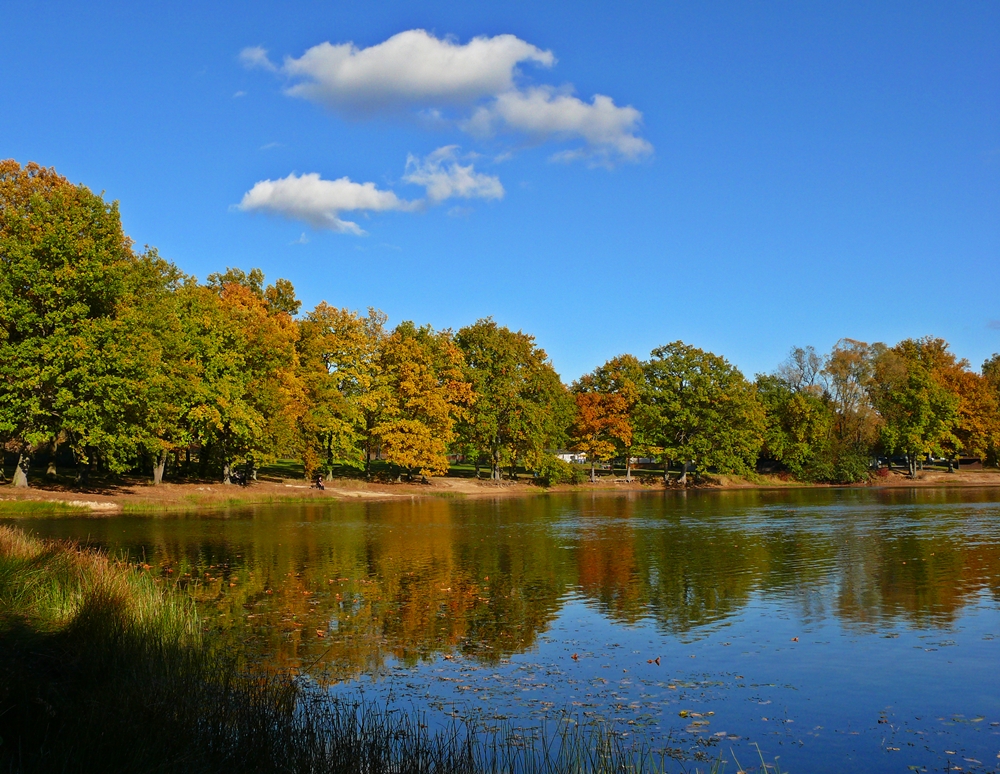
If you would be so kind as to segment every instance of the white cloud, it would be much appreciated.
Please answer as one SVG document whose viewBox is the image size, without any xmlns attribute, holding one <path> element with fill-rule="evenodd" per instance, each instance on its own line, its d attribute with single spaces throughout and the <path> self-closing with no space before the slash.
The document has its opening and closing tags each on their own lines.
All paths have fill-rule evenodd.
<svg viewBox="0 0 1000 774">
<path fill-rule="evenodd" d="M 615 159 L 635 161 L 650 154 L 653 149 L 650 143 L 636 134 L 642 122 L 642 113 L 631 106 L 618 107 L 609 96 L 595 95 L 589 104 L 568 93 L 558 92 L 548 87 L 537 87 L 525 90 L 514 90 L 499 95 L 491 104 L 479 108 L 464 125 L 465 130 L 477 135 L 488 136 L 499 130 L 511 130 L 524 133 L 543 141 L 550 138 L 567 139 L 584 139 L 588 149 L 564 151 L 553 156 L 559 160 L 597 156 L 609 161 Z"/>
<path fill-rule="evenodd" d="M 233 95 L 233 98 L 238 98 L 242 97 L 246 95 L 246 92 L 242 90 L 238 90 L 240 91 L 236 91 Z"/>
<path fill-rule="evenodd" d="M 472 164 L 464 166 L 459 163 L 456 145 L 441 147 L 421 160 L 411 154 L 407 159 L 404 181 L 425 187 L 429 201 L 435 204 L 450 198 L 457 197 L 464 198 L 499 199 L 504 196 L 504 189 L 498 177 L 476 172 Z"/>
<path fill-rule="evenodd" d="M 300 80 L 289 87 L 286 93 L 321 103 L 331 108 L 367 112 L 417 106 L 432 108 L 442 105 L 466 104 L 512 89 L 517 65 L 528 60 L 547 67 L 555 63 L 554 55 L 509 34 L 492 37 L 477 37 L 465 44 L 438 38 L 424 30 L 416 29 L 402 32 L 377 45 L 359 50 L 353 43 L 333 44 L 326 42 L 310 48 L 299 59 L 288 57 L 280 70 L 289 77 Z M 244 49 L 241 59 L 255 66 L 272 66 L 264 49 Z"/>
<path fill-rule="evenodd" d="M 422 28 L 400 32 L 381 43 L 362 49 L 351 43 L 322 43 L 307 50 L 300 58 L 288 57 L 277 67 L 263 47 L 246 48 L 239 56 L 245 65 L 279 73 L 290 81 L 285 92 L 354 116 L 408 112 L 427 130 L 459 128 L 474 136 L 491 137 L 504 132 L 524 135 L 536 142 L 576 142 L 579 146 L 553 154 L 553 160 L 585 159 L 600 164 L 639 160 L 653 153 L 653 146 L 639 135 L 643 113 L 631 106 L 618 106 L 610 96 L 597 94 L 588 102 L 573 95 L 572 89 L 527 84 L 518 66 L 527 62 L 550 68 L 556 61 L 552 51 L 544 50 L 510 34 L 474 38 L 464 45 L 449 38 L 438 38 Z"/>
<path fill-rule="evenodd" d="M 356 183 L 345 177 L 333 181 L 323 180 L 317 172 L 300 175 L 293 174 L 275 181 L 267 180 L 259 181 L 243 197 L 238 208 L 245 211 L 261 211 L 304 222 L 316 228 L 360 235 L 365 233 L 356 223 L 340 219 L 340 213 L 347 211 L 369 211 L 412 210 L 418 204 L 399 199 L 393 191 L 378 190 L 374 183 Z"/>
<path fill-rule="evenodd" d="M 426 198 L 415 200 L 400 199 L 392 190 L 379 190 L 374 183 L 356 183 L 345 177 L 332 181 L 322 179 L 318 173 L 292 174 L 283 179 L 259 181 L 245 194 L 237 208 L 249 212 L 264 212 L 307 223 L 314 228 L 358 235 L 366 233 L 355 223 L 341 218 L 342 212 L 416 211 L 455 197 L 467 199 L 498 199 L 504 196 L 504 188 L 497 177 L 476 172 L 472 164 L 461 165 L 457 146 L 445 146 L 422 158 L 408 155 L 404 181 L 426 188 Z M 307 241 L 304 233 L 297 244 Z"/>
<path fill-rule="evenodd" d="M 244 48 L 239 55 L 239 60 L 246 68 L 251 69 L 259 68 L 274 72 L 278 69 L 269 59 L 267 50 L 258 46 Z"/>
</svg>

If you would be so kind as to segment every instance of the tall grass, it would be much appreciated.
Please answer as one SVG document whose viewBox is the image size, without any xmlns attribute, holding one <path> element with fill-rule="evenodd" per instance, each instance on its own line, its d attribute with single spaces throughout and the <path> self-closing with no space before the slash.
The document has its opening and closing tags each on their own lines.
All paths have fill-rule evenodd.
<svg viewBox="0 0 1000 774">
<path fill-rule="evenodd" d="M 13 528 L 0 526 L 0 772 L 303 772 L 392 772 L 403 774 L 498 772 L 541 773 L 659 771 L 669 768 L 666 755 L 631 743 L 608 727 L 563 725 L 554 734 L 508 727 L 485 729 L 462 723 L 432 733 L 420 716 L 362 701 L 334 700 L 305 678 L 276 673 L 203 638 L 192 602 L 141 570 L 72 544 L 38 541 Z"/>
</svg>

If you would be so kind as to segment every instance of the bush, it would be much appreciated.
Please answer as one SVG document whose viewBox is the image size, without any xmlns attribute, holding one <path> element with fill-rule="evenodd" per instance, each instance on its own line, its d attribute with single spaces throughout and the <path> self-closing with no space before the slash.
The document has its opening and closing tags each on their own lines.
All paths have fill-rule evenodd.
<svg viewBox="0 0 1000 774">
<path fill-rule="evenodd" d="M 542 486 L 548 486 L 565 483 L 576 484 L 582 483 L 585 477 L 582 471 L 569 463 L 551 454 L 545 454 L 535 471 Z"/>
</svg>

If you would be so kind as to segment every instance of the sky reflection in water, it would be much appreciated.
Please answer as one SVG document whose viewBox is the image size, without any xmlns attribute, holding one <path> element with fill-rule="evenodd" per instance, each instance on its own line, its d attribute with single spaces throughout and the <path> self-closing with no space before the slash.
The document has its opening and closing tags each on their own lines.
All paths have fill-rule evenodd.
<svg viewBox="0 0 1000 774">
<path fill-rule="evenodd" d="M 567 495 L 496 501 L 429 500 L 257 508 L 202 517 L 24 521 L 37 534 L 84 538 L 149 563 L 164 583 L 178 582 L 198 599 L 207 626 L 247 645 L 271 664 L 305 666 L 334 693 L 355 692 L 424 712 L 432 725 L 456 716 L 498 722 L 615 719 L 621 728 L 668 747 L 750 760 L 750 741 L 790 771 L 906 771 L 908 766 L 990 771 L 1000 763 L 1000 492 L 979 490 L 807 490 L 658 493 L 627 496 Z"/>
</svg>

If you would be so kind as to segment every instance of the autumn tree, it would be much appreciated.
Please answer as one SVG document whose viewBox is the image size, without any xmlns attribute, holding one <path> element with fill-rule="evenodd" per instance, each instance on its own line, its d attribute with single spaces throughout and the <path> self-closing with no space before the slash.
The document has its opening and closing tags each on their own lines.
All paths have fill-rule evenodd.
<svg viewBox="0 0 1000 774">
<path fill-rule="evenodd" d="M 650 433 L 665 458 L 681 461 L 682 466 L 681 483 L 685 483 L 689 466 L 696 472 L 710 468 L 720 471 L 746 474 L 752 472 L 762 441 L 764 426 L 763 409 L 752 386 L 740 372 L 723 358 L 678 341 L 653 350 L 646 366 L 645 400 L 652 409 Z"/>
<path fill-rule="evenodd" d="M 192 283 L 180 287 L 181 318 L 187 327 L 186 334 L 192 343 L 195 366 L 192 401 L 186 417 L 199 444 L 203 470 L 214 455 L 221 466 L 223 482 L 229 483 L 234 465 L 241 463 L 253 468 L 261 462 L 273 458 L 283 449 L 294 448 L 299 417 L 304 409 L 304 395 L 300 378 L 296 346 L 298 327 L 288 311 L 287 301 L 279 308 L 272 308 L 265 291 L 253 284 L 231 277 L 203 286 Z"/>
<path fill-rule="evenodd" d="M 876 360 L 886 348 L 882 343 L 871 344 L 847 338 L 838 341 L 825 359 L 821 375 L 824 397 L 833 412 L 833 423 L 828 447 L 825 453 L 825 470 L 816 477 L 841 482 L 854 482 L 864 480 L 869 474 L 872 456 L 879 440 L 882 419 L 872 404 L 871 389 Z"/>
<path fill-rule="evenodd" d="M 424 476 L 445 474 L 448 469 L 447 451 L 454 437 L 453 427 L 473 402 L 472 386 L 465 380 L 463 355 L 448 331 L 436 332 L 428 326 L 418 328 L 410 321 L 399 325 L 383 343 L 378 364 L 384 391 L 374 429 L 384 460 L 411 473 L 418 471 Z"/>
<path fill-rule="evenodd" d="M 611 459 L 615 453 L 616 447 L 614 435 L 616 430 L 620 431 L 623 412 L 622 402 L 619 397 L 608 393 L 576 391 L 574 396 L 576 405 L 576 414 L 569 433 L 570 449 L 584 454 L 590 464 L 590 482 L 595 483 L 595 466 L 597 462 Z"/>
<path fill-rule="evenodd" d="M 514 471 L 519 460 L 531 466 L 540 464 L 545 449 L 562 445 L 572 419 L 573 403 L 544 351 L 536 346 L 532 336 L 500 326 L 489 317 L 459 330 L 455 340 L 464 355 L 466 379 L 471 383 L 475 401 L 458 426 L 461 447 L 476 460 L 477 470 L 481 460 L 486 460 L 490 466 L 492 479 L 500 479 L 503 466 L 508 465 Z"/>
<path fill-rule="evenodd" d="M 599 401 L 606 416 L 604 431 L 614 446 L 613 454 L 624 457 L 626 468 L 626 480 L 631 482 L 631 463 L 634 445 L 642 443 L 641 432 L 642 424 L 640 420 L 642 409 L 640 398 L 645 376 L 642 363 L 634 356 L 626 354 L 613 358 L 592 372 L 581 377 L 572 387 L 575 394 L 599 394 L 607 397 Z M 577 396 L 578 410 L 576 428 L 580 421 L 580 400 Z M 571 431 L 572 438 L 579 437 Z"/>
</svg>

